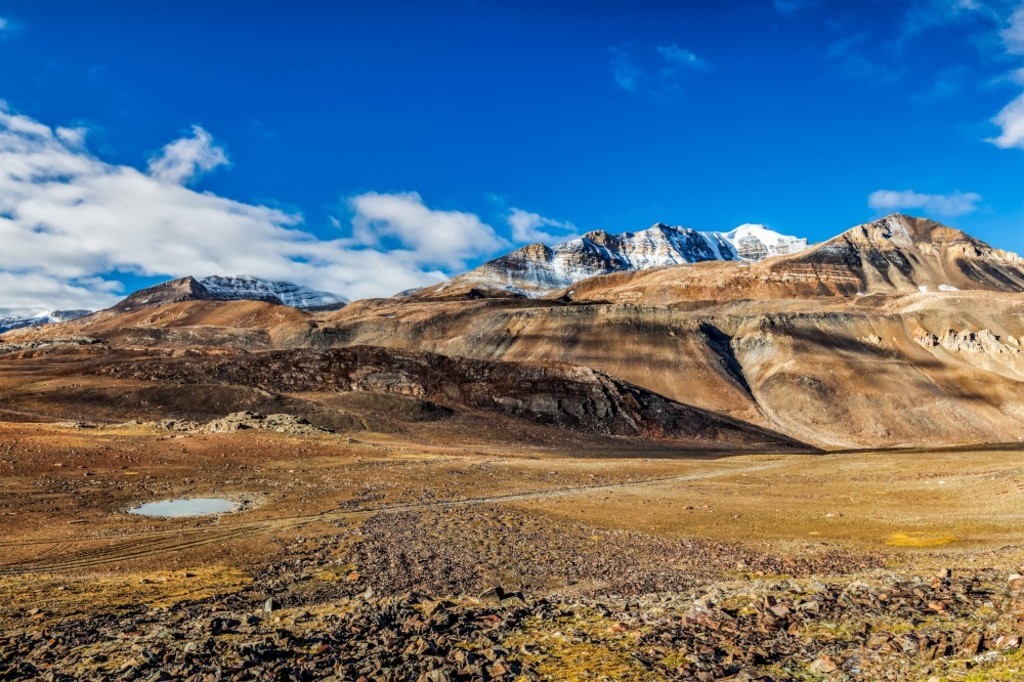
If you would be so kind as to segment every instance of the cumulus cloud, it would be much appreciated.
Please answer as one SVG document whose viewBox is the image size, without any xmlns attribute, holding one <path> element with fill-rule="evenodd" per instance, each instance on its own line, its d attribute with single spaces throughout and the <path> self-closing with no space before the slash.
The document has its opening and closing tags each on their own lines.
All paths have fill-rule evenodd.
<svg viewBox="0 0 1024 682">
<path fill-rule="evenodd" d="M 979 194 L 971 192 L 965 193 L 959 191 L 944 195 L 940 194 L 926 194 L 908 190 L 899 191 L 889 190 L 878 190 L 869 194 L 868 203 L 870 208 L 884 212 L 900 210 L 921 210 L 930 215 L 949 217 L 956 217 L 976 211 L 982 198 Z"/>
<path fill-rule="evenodd" d="M 457 268 L 464 267 L 466 260 L 474 256 L 508 246 L 508 242 L 497 235 L 492 227 L 483 222 L 474 214 L 457 211 L 434 210 L 427 207 L 417 192 L 389 194 L 369 192 L 351 198 L 348 204 L 354 215 L 352 222 L 353 235 L 359 243 L 368 246 L 378 246 L 388 237 L 392 237 L 413 250 L 417 256 L 425 261 Z"/>
<path fill-rule="evenodd" d="M 632 93 L 643 93 L 662 99 L 681 94 L 683 80 L 690 74 L 710 69 L 709 64 L 691 51 L 674 44 L 654 46 L 653 56 L 642 63 L 636 60 L 626 48 L 613 46 L 609 48 L 612 82 L 622 89 Z"/>
<path fill-rule="evenodd" d="M 80 147 L 84 145 L 85 140 L 88 130 L 83 127 L 77 127 L 73 128 L 65 127 L 57 127 L 54 132 L 59 140 L 71 147 Z"/>
<path fill-rule="evenodd" d="M 512 208 L 506 219 L 512 230 L 512 238 L 519 243 L 536 243 L 555 244 L 570 238 L 577 230 L 576 226 L 569 222 L 559 221 L 517 208 Z"/>
<path fill-rule="evenodd" d="M 181 138 L 164 146 L 161 152 L 149 162 L 149 174 L 159 180 L 181 184 L 186 184 L 196 179 L 203 174 L 228 163 L 228 158 L 223 148 L 214 144 L 212 135 L 199 126 L 192 126 L 192 137 Z"/>
<path fill-rule="evenodd" d="M 986 140 L 1001 148 L 1017 148 L 1024 149 L 1024 93 L 1022 93 L 1003 108 L 992 120 L 1001 130 L 1001 135 Z"/>
<path fill-rule="evenodd" d="M 0 245 L 0 312 L 36 312 L 44 308 L 97 308 L 112 304 L 121 295 L 118 273 L 158 277 L 222 274 L 247 274 L 296 282 L 356 298 L 386 295 L 444 280 L 446 268 L 462 267 L 467 259 L 490 254 L 505 242 L 473 214 L 429 209 L 418 194 L 365 194 L 353 197 L 351 235 L 341 225 L 337 238 L 322 238 L 303 228 L 303 216 L 267 206 L 250 204 L 190 188 L 180 183 L 219 162 L 212 139 L 199 128 L 183 141 L 169 143 L 145 173 L 131 166 L 108 163 L 87 151 L 82 134 L 56 130 L 28 117 L 12 113 L 0 101 Z"/>
<path fill-rule="evenodd" d="M 1024 92 L 1005 105 L 991 121 L 1000 128 L 1000 134 L 985 140 L 1003 149 L 1015 148 L 1024 149 Z M 1012 56 L 1024 55 L 1024 3 L 1022 3 L 1008 17 L 1000 34 L 1005 52 Z M 1019 68 L 1010 74 L 1008 80 L 1020 84 L 1024 84 L 1024 69 Z"/>
<path fill-rule="evenodd" d="M 92 309 L 115 302 L 123 292 L 123 287 L 119 282 L 107 281 L 97 278 L 87 278 L 77 282 L 66 281 L 35 272 L 0 272 L 0 289 L 3 293 L 0 303 L 0 316 L 11 314 L 27 314 L 36 315 L 56 310 Z"/>
<path fill-rule="evenodd" d="M 1019 55 L 1024 55 L 1024 3 L 1011 14 L 1006 26 L 1001 32 L 1001 36 L 1006 49 L 1010 54 Z"/>
</svg>

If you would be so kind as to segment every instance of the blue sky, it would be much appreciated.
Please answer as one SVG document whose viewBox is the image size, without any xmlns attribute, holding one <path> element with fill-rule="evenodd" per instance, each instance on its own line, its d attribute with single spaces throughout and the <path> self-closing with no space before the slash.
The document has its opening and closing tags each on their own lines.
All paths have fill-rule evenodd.
<svg viewBox="0 0 1024 682">
<path fill-rule="evenodd" d="M 592 229 L 639 230 L 657 221 L 721 230 L 754 221 L 816 241 L 894 209 L 934 217 L 1005 249 L 1024 250 L 1024 4 L 999 0 L 646 2 L 106 2 L 0 1 L 0 99 L 5 100 L 6 161 L 46 158 L 30 175 L 0 179 L 0 290 L 23 284 L 0 309 L 104 305 L 137 285 L 184 274 L 245 273 L 297 280 L 354 297 L 382 295 L 458 272 L 533 238 L 554 239 Z"/>
</svg>

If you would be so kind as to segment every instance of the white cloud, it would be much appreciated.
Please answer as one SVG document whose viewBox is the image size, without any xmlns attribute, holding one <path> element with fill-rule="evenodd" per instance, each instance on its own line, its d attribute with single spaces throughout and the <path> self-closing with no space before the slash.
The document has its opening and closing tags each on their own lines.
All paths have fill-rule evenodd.
<svg viewBox="0 0 1024 682">
<path fill-rule="evenodd" d="M 192 126 L 193 136 L 179 139 L 164 146 L 160 154 L 153 158 L 149 164 L 149 175 L 163 181 L 181 184 L 186 184 L 196 179 L 202 174 L 229 162 L 224 149 L 213 144 L 212 135 L 199 126 Z"/>
<path fill-rule="evenodd" d="M 911 0 L 901 30 L 901 41 L 922 37 L 926 31 L 955 25 L 968 28 L 972 42 L 987 49 L 999 45 L 1008 61 L 1024 55 L 1024 0 Z M 1002 130 L 998 136 L 986 138 L 987 141 L 1001 148 L 1024 148 L 1024 92 L 1006 105 L 992 120 Z M 930 89 L 916 97 L 920 102 L 950 96 L 959 92 L 961 78 L 956 75 L 961 67 L 951 67 L 936 75 Z M 1024 85 L 1024 69 L 1018 64 L 1011 72 L 993 82 L 1006 81 Z"/>
<path fill-rule="evenodd" d="M 680 47 L 674 44 L 663 46 L 657 46 L 655 49 L 665 62 L 667 67 L 673 70 L 683 71 L 690 70 L 703 70 L 707 68 L 707 63 L 696 55 L 691 51 Z"/>
<path fill-rule="evenodd" d="M 11 314 L 39 314 L 53 310 L 89 309 L 115 302 L 123 291 L 120 282 L 106 281 L 96 278 L 87 278 L 77 282 L 64 281 L 43 274 L 30 272 L 26 273 L 6 272 L 0 271 L 0 289 L 3 293 L 0 299 L 0 316 Z"/>
<path fill-rule="evenodd" d="M 1024 92 L 1008 104 L 993 118 L 993 122 L 1001 128 L 1001 135 L 986 140 L 1001 148 L 1017 148 L 1024 149 Z"/>
<path fill-rule="evenodd" d="M 1001 36 L 1006 49 L 1009 54 L 1020 55 L 1024 54 L 1024 4 L 1015 10 L 1010 17 L 1006 26 L 1001 32 Z"/>
<path fill-rule="evenodd" d="M 653 52 L 656 57 L 648 60 L 643 64 L 638 63 L 624 47 L 609 47 L 612 80 L 615 85 L 631 93 L 643 93 L 662 99 L 674 97 L 682 92 L 682 82 L 689 73 L 709 70 L 709 64 L 692 52 L 675 44 L 654 46 Z"/>
<path fill-rule="evenodd" d="M 445 279 L 442 269 L 462 267 L 467 259 L 490 254 L 506 243 L 473 214 L 429 209 L 417 194 L 364 194 L 353 198 L 353 234 L 325 240 L 302 228 L 303 216 L 266 206 L 249 204 L 177 184 L 211 164 L 189 150 L 218 148 L 198 129 L 182 144 L 171 142 L 159 158 L 155 175 L 99 159 L 82 146 L 84 139 L 78 134 L 57 131 L 30 118 L 10 113 L 0 101 L 0 274 L 0 310 L 37 312 L 44 308 L 93 308 L 111 305 L 120 294 L 116 272 L 158 277 L 222 274 L 247 274 L 296 282 L 356 298 L 386 295 Z"/>
<path fill-rule="evenodd" d="M 81 127 L 72 128 L 66 127 L 59 127 L 54 130 L 57 137 L 68 146 L 73 147 L 80 147 L 84 145 L 85 139 L 88 132 L 87 128 Z"/>
<path fill-rule="evenodd" d="M 539 242 L 549 244 L 558 243 L 570 238 L 577 230 L 576 226 L 569 222 L 559 221 L 517 208 L 511 208 L 506 220 L 512 229 L 512 238 L 518 243 L 534 243 Z M 541 228 L 554 228 L 554 231 Z"/>
<path fill-rule="evenodd" d="M 1024 149 L 1024 93 L 1021 93 L 1006 105 L 991 121 L 1002 130 L 998 136 L 985 139 L 989 142 L 1003 149 L 1015 148 Z M 1024 55 L 1024 3 L 1021 3 L 1005 21 L 1005 26 L 1000 33 L 1005 51 L 1009 55 Z M 1020 84 L 1024 83 L 1024 68 L 1018 68 L 1008 75 L 1008 80 Z"/>
<path fill-rule="evenodd" d="M 353 212 L 353 235 L 359 243 L 368 246 L 379 246 L 386 237 L 392 237 L 409 247 L 422 259 L 428 262 L 458 268 L 464 267 L 468 258 L 508 246 L 508 242 L 496 234 L 492 227 L 484 223 L 474 214 L 456 211 L 434 210 L 426 207 L 419 194 L 414 192 L 390 194 L 369 192 L 349 198 L 349 206 Z"/>
<path fill-rule="evenodd" d="M 907 209 L 914 210 L 919 209 L 930 215 L 950 217 L 956 217 L 976 211 L 982 198 L 979 194 L 971 192 L 967 193 L 955 192 L 946 195 L 936 194 L 925 194 L 912 191 L 877 190 L 869 195 L 868 204 L 870 208 L 882 211 L 893 211 Z"/>
<path fill-rule="evenodd" d="M 611 66 L 613 82 L 618 86 L 623 89 L 630 92 L 635 92 L 638 81 L 641 75 L 640 69 L 635 65 L 629 56 L 623 49 L 616 47 L 612 47 L 609 49 L 611 56 Z"/>
<path fill-rule="evenodd" d="M 0 17 L 0 39 L 2 39 L 19 34 L 24 30 L 25 26 L 21 21 L 12 20 L 5 17 Z"/>
</svg>

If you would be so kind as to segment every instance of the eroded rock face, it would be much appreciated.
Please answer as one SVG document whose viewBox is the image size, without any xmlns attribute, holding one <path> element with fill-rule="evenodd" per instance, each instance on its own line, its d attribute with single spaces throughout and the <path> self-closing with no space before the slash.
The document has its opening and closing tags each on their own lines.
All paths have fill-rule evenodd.
<svg viewBox="0 0 1024 682">
<path fill-rule="evenodd" d="M 45 349 L 62 346 L 85 346 L 100 343 L 99 339 L 81 336 L 71 336 L 67 337 L 54 337 L 37 340 L 0 343 L 0 355 L 38 349 Z"/>
<path fill-rule="evenodd" d="M 973 331 L 948 330 L 938 335 L 923 331 L 918 333 L 914 338 L 917 343 L 929 350 L 943 349 L 972 365 L 977 365 L 1010 377 L 1024 379 L 1024 342 L 1012 335 L 999 336 L 988 329 Z"/>
<path fill-rule="evenodd" d="M 289 414 L 271 414 L 267 415 L 250 411 L 242 411 L 229 414 L 221 418 L 202 423 L 186 420 L 165 420 L 149 424 L 142 422 L 129 422 L 119 426 L 125 427 L 150 426 L 163 430 L 188 433 L 228 433 L 249 430 L 258 430 L 271 431 L 293 435 L 317 435 L 334 432 L 333 431 L 313 425 L 307 419 Z"/>
<path fill-rule="evenodd" d="M 121 361 L 106 359 L 86 369 L 95 373 L 136 380 L 243 385 L 281 392 L 328 391 L 352 391 L 405 395 L 463 408 L 482 409 L 543 424 L 595 434 L 689 440 L 694 442 L 742 445 L 748 443 L 770 444 L 775 447 L 802 447 L 797 442 L 765 429 L 679 403 L 587 367 L 558 364 L 494 362 L 377 347 L 358 346 L 324 351 L 306 349 L 255 353 L 193 353 L 187 358 L 162 355 L 137 356 Z"/>
</svg>

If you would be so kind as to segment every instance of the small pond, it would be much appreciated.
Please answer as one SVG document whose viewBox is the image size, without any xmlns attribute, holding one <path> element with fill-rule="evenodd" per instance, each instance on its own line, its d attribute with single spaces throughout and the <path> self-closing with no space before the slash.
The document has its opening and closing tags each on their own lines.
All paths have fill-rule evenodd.
<svg viewBox="0 0 1024 682">
<path fill-rule="evenodd" d="M 234 511 L 238 507 L 237 503 L 231 500 L 218 498 L 184 498 L 151 502 L 142 504 L 129 509 L 128 513 L 138 515 L 161 517 L 185 517 L 211 515 Z"/>
</svg>

